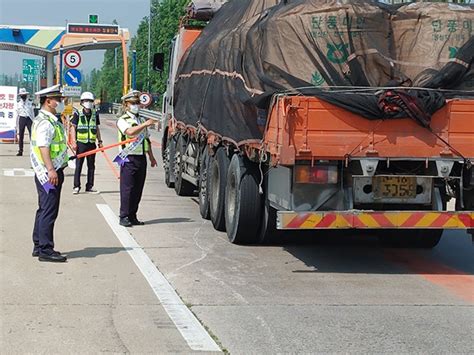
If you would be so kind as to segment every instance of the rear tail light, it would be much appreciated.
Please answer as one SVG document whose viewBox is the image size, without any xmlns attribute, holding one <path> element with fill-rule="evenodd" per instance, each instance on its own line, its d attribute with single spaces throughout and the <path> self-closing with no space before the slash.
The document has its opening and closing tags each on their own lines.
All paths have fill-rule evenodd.
<svg viewBox="0 0 474 355">
<path fill-rule="evenodd" d="M 328 184 L 336 184 L 338 181 L 338 171 L 337 166 L 324 165 L 320 166 L 298 165 L 295 168 L 295 182 L 298 183 Z"/>
</svg>

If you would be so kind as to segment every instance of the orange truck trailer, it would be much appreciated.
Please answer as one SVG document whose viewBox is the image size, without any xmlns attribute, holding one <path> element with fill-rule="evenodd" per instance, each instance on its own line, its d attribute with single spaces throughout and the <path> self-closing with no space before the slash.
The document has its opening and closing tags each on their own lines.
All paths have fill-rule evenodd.
<svg viewBox="0 0 474 355">
<path fill-rule="evenodd" d="M 217 230 L 226 231 L 230 242 L 239 244 L 268 242 L 286 230 L 348 230 L 377 230 L 382 243 L 412 247 L 431 248 L 437 245 L 445 229 L 458 229 L 472 231 L 474 227 L 474 170 L 471 165 L 474 155 L 474 99 L 451 99 L 431 117 L 430 130 L 409 118 L 386 120 L 370 120 L 314 96 L 297 93 L 277 93 L 271 99 L 261 141 L 235 142 L 200 125 L 187 125 L 174 116 L 173 102 L 177 68 L 184 53 L 199 36 L 200 29 L 183 25 L 173 43 L 167 92 L 164 97 L 163 114 L 165 118 L 162 144 L 166 185 L 173 187 L 178 195 L 199 195 L 199 206 L 202 217 L 211 220 Z M 455 210 L 447 212 L 447 203 L 455 198 Z"/>
</svg>

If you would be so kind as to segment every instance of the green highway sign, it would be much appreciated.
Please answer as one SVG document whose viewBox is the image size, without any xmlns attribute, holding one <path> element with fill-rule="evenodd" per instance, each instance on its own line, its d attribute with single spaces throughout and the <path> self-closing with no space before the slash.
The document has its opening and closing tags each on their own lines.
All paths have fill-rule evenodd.
<svg viewBox="0 0 474 355">
<path fill-rule="evenodd" d="M 89 14 L 89 23 L 92 24 L 98 24 L 98 15 L 96 14 Z"/>
<path fill-rule="evenodd" d="M 37 75 L 39 74 L 40 68 L 40 60 L 32 59 L 23 59 L 23 80 L 27 82 L 35 82 L 37 79 Z"/>
</svg>

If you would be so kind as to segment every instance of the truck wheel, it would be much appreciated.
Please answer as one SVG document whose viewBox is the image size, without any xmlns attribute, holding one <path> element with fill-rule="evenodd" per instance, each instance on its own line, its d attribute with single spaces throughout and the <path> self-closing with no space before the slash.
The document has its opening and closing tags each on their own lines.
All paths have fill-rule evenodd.
<svg viewBox="0 0 474 355">
<path fill-rule="evenodd" d="M 210 168 L 209 195 L 211 220 L 215 229 L 219 231 L 225 231 L 225 192 L 227 181 L 227 174 L 229 163 L 229 159 L 224 149 L 223 148 L 219 148 L 211 162 Z"/>
<path fill-rule="evenodd" d="M 470 189 L 472 190 L 465 190 L 463 194 L 464 206 L 464 210 L 470 211 L 474 210 L 474 188 Z"/>
<path fill-rule="evenodd" d="M 382 245 L 390 247 L 407 248 L 424 248 L 428 249 L 436 247 L 442 236 L 444 230 L 440 229 L 423 229 L 413 230 L 384 230 L 378 231 L 382 234 L 378 238 Z"/>
<path fill-rule="evenodd" d="M 209 188 L 209 180 L 208 178 L 210 169 L 209 164 L 210 166 L 210 158 L 209 153 L 207 147 L 205 147 L 202 155 L 200 160 L 199 179 L 199 207 L 202 218 L 209 220 L 210 218 L 210 213 L 209 194 L 208 196 Z"/>
<path fill-rule="evenodd" d="M 413 243 L 414 241 L 414 247 L 419 248 L 424 248 L 429 249 L 433 248 L 437 246 L 441 238 L 444 231 L 445 230 L 439 229 L 441 230 L 417 230 L 417 235 L 416 233 Z"/>
<path fill-rule="evenodd" d="M 257 169 L 254 164 L 236 154 L 233 157 L 230 163 L 227 176 L 227 186 L 225 194 L 225 219 L 227 234 L 230 241 L 235 244 L 241 244 L 254 243 L 257 241 L 258 227 L 260 221 L 261 209 L 261 195 L 259 194 Z"/>
<path fill-rule="evenodd" d="M 260 244 L 272 244 L 278 241 L 283 235 L 283 231 L 277 229 L 276 226 L 277 219 L 276 214 L 276 210 L 270 206 L 268 199 L 264 199 L 263 208 L 260 228 L 258 236 L 258 240 Z"/>
<path fill-rule="evenodd" d="M 184 135 L 180 135 L 177 141 L 174 163 L 175 179 L 175 186 L 174 186 L 176 194 L 180 196 L 189 196 L 193 195 L 194 191 L 194 185 L 187 181 L 183 179 L 182 175 L 185 170 L 185 163 L 183 159 L 186 151 L 187 144 L 183 136 Z"/>
<path fill-rule="evenodd" d="M 174 178 L 171 177 L 173 177 L 174 165 L 176 142 L 174 137 L 172 137 L 168 140 L 165 151 L 163 159 L 164 161 L 165 183 L 167 187 L 172 188 L 174 187 Z"/>
</svg>

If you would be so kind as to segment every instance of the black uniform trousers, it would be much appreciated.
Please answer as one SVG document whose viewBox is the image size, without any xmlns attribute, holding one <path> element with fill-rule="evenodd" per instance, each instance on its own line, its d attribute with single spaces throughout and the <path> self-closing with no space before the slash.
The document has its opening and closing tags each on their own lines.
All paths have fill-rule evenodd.
<svg viewBox="0 0 474 355">
<path fill-rule="evenodd" d="M 35 177 L 36 188 L 38 193 L 38 208 L 35 219 L 33 234 L 34 251 L 38 251 L 40 255 L 50 255 L 54 249 L 54 242 L 53 233 L 55 221 L 59 212 L 61 190 L 64 179 L 64 174 L 62 169 L 57 171 L 58 177 L 58 185 L 47 193 L 42 186 L 36 176 Z"/>
<path fill-rule="evenodd" d="M 95 165 L 95 159 L 96 155 L 94 154 L 83 158 L 77 159 L 76 164 L 74 178 L 74 187 L 81 187 L 80 177 L 81 175 L 83 164 L 85 159 L 87 159 L 87 177 L 86 190 L 92 189 L 94 185 Z M 96 143 L 85 143 L 77 142 L 77 150 L 76 154 L 79 154 L 96 149 Z"/>
<path fill-rule="evenodd" d="M 20 116 L 18 121 L 19 127 L 19 133 L 18 131 L 19 139 L 19 152 L 23 152 L 24 143 L 24 139 L 25 127 L 27 128 L 29 133 L 30 139 L 31 141 L 31 134 L 32 120 L 28 117 Z"/>
<path fill-rule="evenodd" d="M 129 162 L 127 162 L 120 168 L 120 218 L 128 217 L 131 218 L 136 218 L 139 205 L 141 199 L 146 177 L 147 165 L 147 160 L 145 155 L 128 155 Z"/>
</svg>

